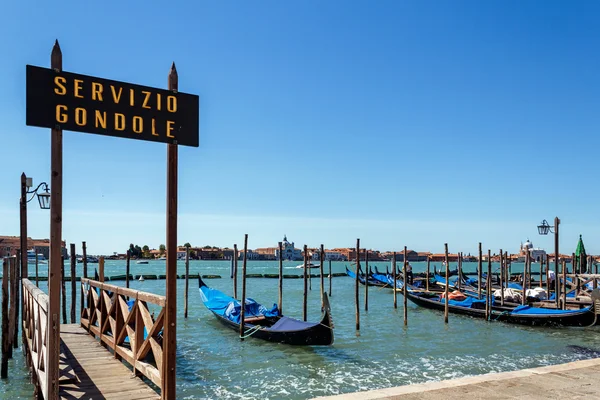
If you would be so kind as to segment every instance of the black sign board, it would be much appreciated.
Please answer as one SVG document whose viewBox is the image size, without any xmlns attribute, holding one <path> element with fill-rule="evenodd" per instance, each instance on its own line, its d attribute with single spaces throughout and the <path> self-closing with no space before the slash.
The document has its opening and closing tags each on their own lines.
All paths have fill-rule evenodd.
<svg viewBox="0 0 600 400">
<path fill-rule="evenodd" d="M 199 147 L 199 96 L 110 80 L 66 72 L 58 72 L 50 69 L 27 65 L 26 125 L 53 128 L 127 138 Z"/>
</svg>

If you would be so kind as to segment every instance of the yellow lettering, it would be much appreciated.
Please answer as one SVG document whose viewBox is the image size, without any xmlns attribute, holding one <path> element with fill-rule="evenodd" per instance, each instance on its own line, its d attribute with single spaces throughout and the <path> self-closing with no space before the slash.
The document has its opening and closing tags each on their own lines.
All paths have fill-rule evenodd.
<svg viewBox="0 0 600 400">
<path fill-rule="evenodd" d="M 134 101 L 135 97 L 134 94 L 134 90 L 132 89 L 128 90 L 130 91 L 130 106 L 134 106 Z"/>
<path fill-rule="evenodd" d="M 174 96 L 168 96 L 167 99 L 167 108 L 169 112 L 174 113 L 177 111 L 177 98 Z"/>
<path fill-rule="evenodd" d="M 76 108 L 75 111 L 75 123 L 79 126 L 85 126 L 87 121 L 87 113 L 85 109 L 83 108 Z"/>
<path fill-rule="evenodd" d="M 92 100 L 104 101 L 103 100 L 102 96 L 103 88 L 103 87 L 101 83 L 92 82 Z"/>
<path fill-rule="evenodd" d="M 66 123 L 68 120 L 68 116 L 66 113 L 67 109 L 67 105 L 57 105 L 56 108 L 56 121 L 59 123 Z"/>
<path fill-rule="evenodd" d="M 173 132 L 173 127 L 174 121 L 167 121 L 167 127 L 166 136 L 170 138 L 175 138 L 175 136 L 171 135 L 172 130 Z"/>
<path fill-rule="evenodd" d="M 65 78 L 61 76 L 56 76 L 54 80 L 55 85 L 57 86 L 54 90 L 56 94 L 61 95 L 65 95 L 66 93 L 66 88 L 64 85 L 66 82 L 66 78 Z"/>
<path fill-rule="evenodd" d="M 119 113 L 115 113 L 115 130 L 121 131 L 125 130 L 125 117 L 124 115 Z"/>
<path fill-rule="evenodd" d="M 157 110 L 160 111 L 161 111 L 161 94 L 159 93 L 157 93 Z"/>
<path fill-rule="evenodd" d="M 135 133 L 142 133 L 143 129 L 143 122 L 142 118 L 138 116 L 134 116 L 133 119 L 133 129 Z"/>
<path fill-rule="evenodd" d="M 98 110 L 96 110 L 95 113 L 95 127 L 98 128 L 99 126 L 103 128 L 104 129 L 106 129 L 106 112 L 102 112 L 102 113 Z"/>
<path fill-rule="evenodd" d="M 115 91 L 114 85 L 113 87 L 111 84 L 111 90 L 114 103 L 117 104 L 119 103 L 122 92 L 122 87 L 119 88 L 118 96 L 117 93 Z"/>
<path fill-rule="evenodd" d="M 152 132 L 151 132 L 153 136 L 159 136 L 156 132 L 156 122 L 154 118 L 152 120 Z"/>
<path fill-rule="evenodd" d="M 150 98 L 151 93 L 147 91 L 142 91 L 143 95 L 144 93 L 145 95 L 144 101 L 142 107 L 145 108 L 150 109 L 151 107 L 147 105 L 148 102 Z"/>
<path fill-rule="evenodd" d="M 82 88 L 81 84 L 83 83 L 83 80 L 74 79 L 74 97 L 81 98 L 83 98 L 83 96 L 79 94 L 79 92 Z"/>
</svg>

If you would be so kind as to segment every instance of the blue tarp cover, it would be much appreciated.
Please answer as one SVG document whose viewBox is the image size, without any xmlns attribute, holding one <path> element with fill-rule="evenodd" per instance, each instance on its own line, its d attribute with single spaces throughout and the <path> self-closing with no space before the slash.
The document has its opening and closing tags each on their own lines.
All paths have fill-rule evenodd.
<svg viewBox="0 0 600 400">
<path fill-rule="evenodd" d="M 270 327 L 264 329 L 271 331 L 299 331 L 303 330 L 319 325 L 319 323 L 313 323 L 301 321 L 294 319 L 286 317 L 281 317 L 277 322 Z"/>
<path fill-rule="evenodd" d="M 556 315 L 565 314 L 565 315 L 581 313 L 582 312 L 589 311 L 590 307 L 585 308 L 578 310 L 561 310 L 541 308 L 537 307 L 533 307 L 525 305 L 522 305 L 515 308 L 511 313 L 513 315 L 518 314 L 524 314 L 547 315 Z"/>
<path fill-rule="evenodd" d="M 207 308 L 213 312 L 226 318 L 236 323 L 240 323 L 241 305 L 239 301 L 234 299 L 215 289 L 204 286 L 200 288 L 202 300 Z M 258 316 L 273 317 L 280 314 L 276 303 L 270 310 L 261 305 L 251 298 L 247 298 L 245 302 L 245 317 L 254 317 Z"/>
<path fill-rule="evenodd" d="M 435 274 L 434 276 L 436 281 L 441 282 L 439 283 L 445 284 L 446 282 L 445 277 Z M 450 285 L 456 285 L 458 280 L 458 277 L 453 278 L 455 279 L 450 278 L 449 281 L 450 281 Z"/>
<path fill-rule="evenodd" d="M 475 304 L 485 304 L 485 298 L 480 300 L 473 297 L 467 297 L 466 299 L 462 301 L 458 301 L 450 299 L 448 303 L 451 305 L 469 308 L 473 308 L 474 303 Z M 440 302 L 445 303 L 444 299 L 440 298 Z M 492 305 L 494 305 L 494 299 L 492 296 Z"/>
</svg>

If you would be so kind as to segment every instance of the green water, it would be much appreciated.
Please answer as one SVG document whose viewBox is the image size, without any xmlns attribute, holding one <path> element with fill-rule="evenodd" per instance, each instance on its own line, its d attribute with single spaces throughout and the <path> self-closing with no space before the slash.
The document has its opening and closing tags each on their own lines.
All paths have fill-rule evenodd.
<svg viewBox="0 0 600 400">
<path fill-rule="evenodd" d="M 450 315 L 449 325 L 444 324 L 442 313 L 423 309 L 408 303 L 408 327 L 403 326 L 403 298 L 398 294 L 398 308 L 394 310 L 392 293 L 390 289 L 369 288 L 369 312 L 364 311 L 364 286 L 360 286 L 361 326 L 360 337 L 355 334 L 354 281 L 347 277 L 335 277 L 333 281 L 331 303 L 335 329 L 335 344 L 328 347 L 294 347 L 250 339 L 241 342 L 235 332 L 221 326 L 200 301 L 196 281 L 190 281 L 189 318 L 183 319 L 183 302 L 184 280 L 178 280 L 177 373 L 177 397 L 183 399 L 209 399 L 218 398 L 241 399 L 305 399 L 317 396 L 396 386 L 494 372 L 500 372 L 566 362 L 598 356 L 594 349 L 600 349 L 600 337 L 596 328 L 528 328 Z M 22 355 L 18 349 L 9 365 L 9 380 L 0 383 L 0 398 L 31 398 L 32 391 Z M 223 278 L 207 280 L 207 285 L 232 294 L 232 281 L 229 277 L 229 261 L 191 261 L 190 273 L 219 274 Z M 247 295 L 268 306 L 278 300 L 278 279 L 254 278 L 247 281 Z M 302 318 L 302 279 L 285 279 L 283 307 L 285 315 Z M 320 314 L 319 279 L 313 279 L 309 300 L 309 320 L 319 320 Z M 160 294 L 165 294 L 165 280 L 147 280 L 143 282 L 132 281 L 131 288 Z M 164 274 L 165 261 L 153 261 L 146 265 L 132 264 L 132 274 Z M 277 273 L 277 262 L 248 262 L 248 273 Z M 125 274 L 125 265 L 122 261 L 106 261 L 105 276 Z M 294 268 L 301 262 L 285 262 L 284 274 L 301 274 L 302 270 Z M 343 272 L 350 263 L 335 262 L 332 272 Z M 415 273 L 424 270 L 425 263 L 412 263 Z M 465 264 L 465 270 L 474 272 L 476 264 Z M 178 265 L 178 274 L 184 274 L 184 265 L 181 261 Z M 522 265 L 513 265 L 513 272 L 522 271 Z M 42 265 L 39 274 L 45 276 L 47 266 Z M 387 263 L 372 263 L 384 270 Z M 124 281 L 109 282 L 124 287 Z M 44 290 L 48 289 L 45 282 L 39 285 Z M 69 282 L 66 297 L 70 300 Z M 90 264 L 92 277 L 95 264 Z M 78 264 L 78 276 L 82 268 Z"/>
</svg>

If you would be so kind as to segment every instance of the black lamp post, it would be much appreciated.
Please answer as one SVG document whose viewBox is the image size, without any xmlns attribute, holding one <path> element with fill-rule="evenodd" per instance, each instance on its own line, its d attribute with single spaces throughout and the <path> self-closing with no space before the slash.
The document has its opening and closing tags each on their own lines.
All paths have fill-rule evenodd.
<svg viewBox="0 0 600 400">
<path fill-rule="evenodd" d="M 42 181 L 34 190 L 29 190 L 32 186 L 32 178 L 28 178 L 24 172 L 21 176 L 21 187 L 20 210 L 20 227 L 21 267 L 21 278 L 28 278 L 27 238 L 27 204 L 35 197 L 37 197 L 41 209 L 50 209 L 50 196 L 48 184 Z M 32 196 L 28 200 L 27 198 L 28 194 Z M 37 251 L 35 256 L 37 262 Z M 39 190 L 43 188 L 43 192 Z"/>
<path fill-rule="evenodd" d="M 559 229 L 560 219 L 557 217 L 555 217 L 554 226 L 550 226 L 546 220 L 543 220 L 541 224 L 537 227 L 540 235 L 547 235 L 549 232 L 554 234 L 555 244 L 555 297 L 557 310 L 559 307 L 559 279 L 558 275 L 559 255 Z M 566 307 L 566 304 L 563 304 L 563 307 Z M 563 271 L 563 275 L 565 275 L 565 271 Z"/>
</svg>

